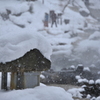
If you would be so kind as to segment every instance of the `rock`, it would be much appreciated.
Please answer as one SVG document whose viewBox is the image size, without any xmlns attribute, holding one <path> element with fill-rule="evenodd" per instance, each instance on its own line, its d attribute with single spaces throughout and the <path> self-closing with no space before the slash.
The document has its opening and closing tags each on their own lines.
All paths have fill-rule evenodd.
<svg viewBox="0 0 100 100">
<path fill-rule="evenodd" d="M 80 8 L 79 10 L 80 14 L 84 17 L 88 17 L 90 15 L 90 11 L 88 9 Z"/>
<path fill-rule="evenodd" d="M 85 11 L 80 11 L 80 14 L 84 17 L 88 17 L 89 15 L 90 14 Z"/>
</svg>

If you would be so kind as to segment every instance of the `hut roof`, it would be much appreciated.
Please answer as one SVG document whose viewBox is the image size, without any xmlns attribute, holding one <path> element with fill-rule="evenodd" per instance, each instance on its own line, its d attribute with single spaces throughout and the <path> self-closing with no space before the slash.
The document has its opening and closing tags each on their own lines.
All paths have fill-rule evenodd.
<svg viewBox="0 0 100 100">
<path fill-rule="evenodd" d="M 23 56 L 17 59 L 10 62 L 2 63 L 0 63 L 0 71 L 9 72 L 23 71 L 27 72 L 28 71 L 41 71 L 45 70 L 50 69 L 51 64 L 50 60 L 49 60 L 43 56 L 41 52 L 37 49 L 34 49 L 28 52 Z"/>
</svg>

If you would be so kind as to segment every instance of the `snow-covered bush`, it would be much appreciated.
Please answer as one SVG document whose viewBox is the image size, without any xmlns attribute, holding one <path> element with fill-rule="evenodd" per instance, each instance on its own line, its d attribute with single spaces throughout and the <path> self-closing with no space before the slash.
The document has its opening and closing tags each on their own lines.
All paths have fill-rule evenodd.
<svg viewBox="0 0 100 100">
<path fill-rule="evenodd" d="M 83 71 L 90 71 L 89 67 L 84 67 Z"/>
<path fill-rule="evenodd" d="M 84 90 L 81 88 L 72 88 L 74 89 L 69 89 L 67 92 L 71 93 L 73 98 L 74 97 L 82 98 L 82 94 L 80 92 Z"/>
<path fill-rule="evenodd" d="M 72 64 L 69 68 L 69 69 L 74 70 L 75 70 L 75 66 L 73 65 Z"/>
<path fill-rule="evenodd" d="M 85 78 L 83 79 L 78 79 L 78 85 L 82 86 L 82 85 L 86 84 L 84 85 L 88 84 L 88 80 Z"/>
<path fill-rule="evenodd" d="M 76 76 L 75 78 L 78 79 L 76 80 L 81 79 L 81 76 L 77 75 Z"/>
<path fill-rule="evenodd" d="M 99 96 L 100 96 L 100 79 L 95 80 L 97 81 L 91 80 L 89 80 L 88 84 L 83 85 L 82 87 L 84 90 L 80 92 L 84 95 L 81 96 L 84 98 L 88 98 L 88 97 L 93 99 L 90 100 L 94 100 L 93 97 L 95 97 L 95 98 Z"/>
</svg>

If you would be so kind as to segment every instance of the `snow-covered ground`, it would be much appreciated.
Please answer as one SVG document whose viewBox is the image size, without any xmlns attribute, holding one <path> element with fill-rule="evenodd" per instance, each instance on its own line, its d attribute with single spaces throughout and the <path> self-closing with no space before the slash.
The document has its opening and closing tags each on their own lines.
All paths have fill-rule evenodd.
<svg viewBox="0 0 100 100">
<path fill-rule="evenodd" d="M 40 86 L 38 86 L 34 88 L 29 88 L 22 90 L 13 90 L 9 91 L 11 90 L 7 91 L 1 90 L 1 86 L 0 89 L 0 100 L 15 100 L 13 99 L 18 100 L 28 100 L 26 99 L 31 100 L 67 100 L 65 99 L 71 100 L 75 100 L 71 97 L 75 96 L 73 97 L 78 97 L 83 98 L 80 96 L 82 96 L 79 91 L 81 91 L 81 88 L 78 88 L 70 89 L 67 91 L 66 92 L 63 88 L 54 86 L 47 86 L 44 84 L 40 83 Z M 8 88 L 10 85 L 10 73 L 8 73 Z M 0 87 L 1 85 L 1 72 L 0 74 Z"/>
<path fill-rule="evenodd" d="M 2 92 L 1 90 L 0 95 L 0 100 L 64 100 L 68 99 L 69 100 L 73 100 L 72 97 L 72 95 L 64 90 L 63 88 L 50 86 L 39 86 L 37 87 L 36 87 L 33 89 L 18 90 L 15 90 L 7 92 Z"/>
<path fill-rule="evenodd" d="M 90 13 L 89 11 L 83 2 L 84 1 L 78 0 L 74 0 L 74 2 L 69 2 L 66 0 L 44 0 L 44 4 L 42 4 L 42 0 L 40 0 L 33 2 L 26 2 L 23 0 L 18 1 L 16 0 L 0 0 L 0 53 L 0 62 L 5 62 L 13 60 L 18 58 L 22 56 L 28 51 L 35 48 L 38 48 L 44 56 L 50 59 L 51 54 L 53 56 L 57 55 L 57 58 L 54 57 L 60 64 L 53 64 L 56 65 L 51 68 L 56 67 L 56 69 L 60 69 L 57 67 L 67 67 L 72 60 L 71 64 L 74 65 L 73 61 L 74 62 L 83 63 L 83 65 L 90 67 L 92 65 L 98 66 L 100 63 L 100 45 L 99 47 L 100 41 L 100 29 L 99 31 L 100 25 L 96 25 L 97 21 L 89 15 L 86 17 L 82 16 L 79 12 L 84 11 L 89 14 Z M 44 86 L 40 86 L 33 89 L 17 90 L 10 91 L 6 92 L 0 91 L 0 100 L 15 100 L 13 99 L 20 100 L 67 100 L 73 100 L 72 95 L 60 88 Z M 44 27 L 43 22 L 44 18 L 44 14 L 45 12 L 49 13 L 50 10 L 55 10 L 56 13 L 61 12 L 63 13 L 62 18 L 62 25 L 58 24 L 58 27 L 53 26 L 53 28 L 51 28 L 51 23 L 49 23 L 49 27 Z M 97 1 L 94 4 L 94 0 L 90 0 L 94 5 L 91 6 L 94 8 L 100 8 Z M 87 31 L 88 29 L 92 29 L 96 31 L 97 32 L 89 33 Z M 68 63 L 63 66 L 61 66 L 62 60 L 63 60 L 67 62 Z M 70 20 L 69 21 L 68 25 L 64 23 L 64 19 Z M 7 11 L 7 10 L 11 12 L 8 16 Z M 8 19 L 6 21 L 5 16 L 6 14 Z M 60 58 L 61 60 L 59 61 Z"/>
</svg>

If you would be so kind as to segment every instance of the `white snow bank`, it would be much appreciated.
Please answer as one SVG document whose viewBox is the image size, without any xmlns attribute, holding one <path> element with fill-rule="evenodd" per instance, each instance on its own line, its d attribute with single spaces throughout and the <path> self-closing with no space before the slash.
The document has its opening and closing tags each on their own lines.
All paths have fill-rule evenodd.
<svg viewBox="0 0 100 100">
<path fill-rule="evenodd" d="M 16 6 L 15 8 L 15 4 L 11 5 L 6 7 L 6 9 L 11 11 L 11 14 L 19 14 L 25 12 L 29 10 L 29 6 L 27 2 L 22 3 L 16 4 Z M 12 2 L 14 2 L 13 0 Z"/>
<path fill-rule="evenodd" d="M 99 47 L 100 41 L 100 40 L 95 41 L 97 40 L 89 40 L 87 39 L 82 41 L 78 44 L 78 48 L 75 50 L 78 52 L 84 52 L 88 50 L 89 49 L 93 50 L 97 50 L 100 51 L 100 45 Z"/>
<path fill-rule="evenodd" d="M 98 31 L 95 32 L 91 35 L 90 35 L 89 39 L 92 40 L 98 40 L 99 39 L 100 41 L 100 32 Z"/>
<path fill-rule="evenodd" d="M 100 96 L 96 98 L 96 100 L 100 100 Z"/>
<path fill-rule="evenodd" d="M 85 22 L 85 18 L 80 15 L 79 12 L 76 12 L 68 8 L 66 8 L 64 12 L 64 16 L 61 18 L 65 19 L 69 19 L 70 20 L 69 24 L 71 29 L 69 29 L 75 32 L 78 28 L 82 28 L 83 30 Z"/>
<path fill-rule="evenodd" d="M 67 92 L 63 89 L 59 87 L 47 86 L 39 86 L 33 89 L 18 90 L 14 90 L 9 92 L 1 93 L 0 94 L 0 100 L 73 100 L 72 97 L 72 95 Z"/>
<path fill-rule="evenodd" d="M 69 89 L 67 92 L 71 93 L 73 97 L 77 97 L 82 98 L 82 94 L 80 92 L 84 90 L 81 88 L 72 88 L 74 89 Z"/>
<path fill-rule="evenodd" d="M 100 0 L 89 0 L 90 5 L 91 3 L 90 7 L 94 9 L 100 9 L 100 5 L 98 4 L 100 4 Z"/>
<path fill-rule="evenodd" d="M 11 1 L 4 0 L 6 1 L 0 1 L 0 13 L 4 13 L 7 14 L 7 10 L 10 11 L 11 14 L 16 15 L 20 15 L 22 13 L 27 12 L 30 8 L 30 4 L 29 4 L 26 2 L 23 3 L 23 2 L 15 0 L 14 1 L 10 0 Z"/>
<path fill-rule="evenodd" d="M 0 62 L 4 62 L 3 63 L 11 61 L 16 59 L 24 55 L 26 52 L 31 50 L 32 49 L 37 48 L 46 58 L 50 59 L 50 56 L 52 53 L 51 45 L 50 44 L 42 35 L 35 31 L 27 31 L 25 32 L 14 32 L 9 34 L 1 35 L 0 38 Z"/>
<path fill-rule="evenodd" d="M 80 12 L 84 11 L 89 14 L 90 12 L 88 9 L 84 8 L 80 8 L 79 10 Z"/>
</svg>

